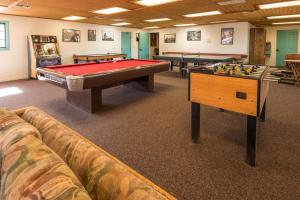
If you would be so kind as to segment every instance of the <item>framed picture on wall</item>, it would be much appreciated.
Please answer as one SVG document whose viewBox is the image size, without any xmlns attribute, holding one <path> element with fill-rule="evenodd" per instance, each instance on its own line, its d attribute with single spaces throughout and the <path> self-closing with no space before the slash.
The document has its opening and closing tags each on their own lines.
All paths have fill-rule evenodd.
<svg viewBox="0 0 300 200">
<path fill-rule="evenodd" d="M 96 30 L 88 30 L 88 41 L 96 41 Z"/>
<path fill-rule="evenodd" d="M 102 40 L 105 41 L 114 41 L 114 32 L 112 31 L 102 31 Z"/>
<path fill-rule="evenodd" d="M 221 31 L 221 44 L 224 45 L 233 45 L 234 33 L 234 28 L 222 28 Z"/>
<path fill-rule="evenodd" d="M 80 30 L 68 29 L 63 29 L 63 42 L 80 42 L 80 32 L 81 34 Z"/>
<path fill-rule="evenodd" d="M 176 43 L 176 34 L 175 33 L 173 34 L 165 34 L 164 37 L 164 42 L 167 43 Z"/>
<path fill-rule="evenodd" d="M 187 41 L 201 41 L 201 31 L 200 30 L 198 31 L 188 31 L 187 34 Z"/>
</svg>

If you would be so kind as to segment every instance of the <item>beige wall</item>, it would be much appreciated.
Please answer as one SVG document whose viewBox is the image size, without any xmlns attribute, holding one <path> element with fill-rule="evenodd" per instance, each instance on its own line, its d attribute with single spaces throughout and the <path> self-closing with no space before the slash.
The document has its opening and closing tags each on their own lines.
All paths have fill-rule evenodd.
<svg viewBox="0 0 300 200">
<path fill-rule="evenodd" d="M 132 32 L 132 58 L 138 58 L 138 46 L 135 38 L 136 32 L 139 32 L 139 29 L 135 29 L 107 26 L 66 21 L 42 19 L 36 18 L 0 15 L 0 20 L 5 20 L 9 21 L 10 43 L 10 50 L 4 51 L 0 51 L 0 81 L 7 81 L 11 80 L 24 79 L 28 77 L 28 64 L 27 41 L 27 36 L 35 34 L 40 35 L 57 35 L 62 56 L 63 64 L 68 64 L 73 62 L 72 58 L 73 54 L 85 54 L 106 53 L 110 52 L 117 53 L 121 53 L 121 32 Z M 62 42 L 62 29 L 76 29 L 81 31 L 81 42 L 79 43 Z M 113 31 L 115 40 L 113 41 L 102 41 L 101 34 L 103 30 Z M 87 41 L 87 32 L 89 28 L 97 31 L 97 41 Z"/>
<path fill-rule="evenodd" d="M 266 27 L 266 42 L 271 42 L 271 55 L 270 57 L 266 57 L 266 64 L 271 66 L 275 66 L 276 64 L 276 46 L 277 34 L 277 30 L 291 30 L 300 29 L 300 25 L 296 25 L 298 26 L 274 26 Z M 298 33 L 298 53 L 300 52 L 300 30 Z"/>
<path fill-rule="evenodd" d="M 148 32 L 159 32 L 159 45 L 160 53 L 168 51 L 199 52 L 211 53 L 244 54 L 249 54 L 249 39 L 250 35 L 249 32 L 250 28 L 250 24 L 246 22 L 242 22 L 238 23 L 232 23 L 209 25 L 197 26 L 177 28 L 161 29 L 154 30 Z M 233 45 L 221 45 L 221 28 L 234 28 L 234 41 Z M 194 31 L 196 30 L 201 30 L 201 41 L 187 41 L 187 31 Z M 164 43 L 164 35 L 169 33 L 176 33 L 176 43 Z"/>
</svg>

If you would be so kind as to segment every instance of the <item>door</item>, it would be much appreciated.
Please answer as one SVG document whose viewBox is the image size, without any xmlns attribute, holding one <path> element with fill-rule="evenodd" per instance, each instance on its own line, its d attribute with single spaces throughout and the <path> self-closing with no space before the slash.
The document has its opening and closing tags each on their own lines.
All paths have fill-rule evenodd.
<svg viewBox="0 0 300 200">
<path fill-rule="evenodd" d="M 121 53 L 123 54 L 127 54 L 127 59 L 130 59 L 131 57 L 131 32 L 122 32 L 121 35 Z"/>
<path fill-rule="evenodd" d="M 149 34 L 144 32 L 140 32 L 142 33 L 139 33 L 139 59 L 149 59 Z"/>
<path fill-rule="evenodd" d="M 276 57 L 276 65 L 279 66 L 285 66 L 285 61 L 284 63 L 285 55 L 288 54 L 296 54 L 298 51 L 298 30 L 278 30 L 277 33 L 277 38 Z"/>
</svg>

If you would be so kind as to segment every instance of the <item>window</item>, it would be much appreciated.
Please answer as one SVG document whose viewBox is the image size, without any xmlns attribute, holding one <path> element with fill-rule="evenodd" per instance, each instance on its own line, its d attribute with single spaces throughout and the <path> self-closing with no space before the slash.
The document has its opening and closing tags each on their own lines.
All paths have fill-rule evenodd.
<svg viewBox="0 0 300 200">
<path fill-rule="evenodd" d="M 8 50 L 9 48 L 9 41 L 8 26 L 8 22 L 6 21 L 0 21 L 0 50 Z"/>
</svg>

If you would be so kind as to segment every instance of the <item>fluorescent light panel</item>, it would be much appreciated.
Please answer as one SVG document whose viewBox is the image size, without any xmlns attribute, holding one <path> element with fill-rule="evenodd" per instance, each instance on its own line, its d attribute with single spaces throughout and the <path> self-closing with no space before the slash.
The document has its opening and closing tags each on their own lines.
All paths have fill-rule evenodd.
<svg viewBox="0 0 300 200">
<path fill-rule="evenodd" d="M 209 22 L 209 23 L 213 24 L 222 23 L 226 23 L 235 22 L 238 20 L 225 20 L 223 21 L 217 21 Z"/>
<path fill-rule="evenodd" d="M 178 24 L 173 26 L 178 27 L 182 27 L 189 26 L 193 26 L 198 25 L 193 23 L 191 24 Z"/>
<path fill-rule="evenodd" d="M 292 22 L 277 22 L 271 23 L 274 25 L 279 25 L 292 24 L 300 24 L 300 21 L 296 21 Z"/>
<path fill-rule="evenodd" d="M 266 4 L 259 5 L 259 8 L 262 9 L 268 9 L 279 8 L 286 7 L 295 6 L 299 6 L 300 4 L 300 0 L 295 0 L 297 1 L 291 1 L 281 2 Z"/>
<path fill-rule="evenodd" d="M 144 6 L 154 6 L 163 4 L 172 3 L 180 0 L 139 0 L 137 1 L 136 2 L 136 3 Z"/>
<path fill-rule="evenodd" d="M 0 6 L 0 12 L 6 11 L 5 10 L 7 7 L 4 6 Z"/>
<path fill-rule="evenodd" d="M 121 26 L 130 25 L 131 23 L 124 22 L 122 23 L 116 23 L 110 25 L 117 26 Z"/>
<path fill-rule="evenodd" d="M 161 27 L 156 26 L 152 26 L 154 27 L 144 27 L 144 29 L 157 29 Z"/>
<path fill-rule="evenodd" d="M 172 20 L 169 18 L 159 18 L 157 19 L 152 19 L 146 20 L 144 21 L 150 22 L 154 22 L 167 21 Z"/>
<path fill-rule="evenodd" d="M 216 15 L 223 14 L 219 11 L 208 11 L 210 12 L 206 12 L 196 13 L 184 15 L 184 17 L 190 17 L 188 18 L 195 17 L 200 17 L 207 16 Z"/>
<path fill-rule="evenodd" d="M 300 14 L 296 14 L 294 15 L 288 15 L 274 16 L 270 16 L 266 18 L 268 19 L 277 19 L 292 18 L 296 18 L 300 17 Z"/>
<path fill-rule="evenodd" d="M 129 11 L 128 9 L 117 7 L 110 7 L 112 8 L 103 9 L 92 11 L 94 13 L 100 14 L 104 14 L 106 15 L 118 13 L 123 12 Z"/>
<path fill-rule="evenodd" d="M 79 20 L 86 19 L 86 17 L 76 16 L 68 16 L 61 19 L 66 20 L 74 21 Z"/>
</svg>

